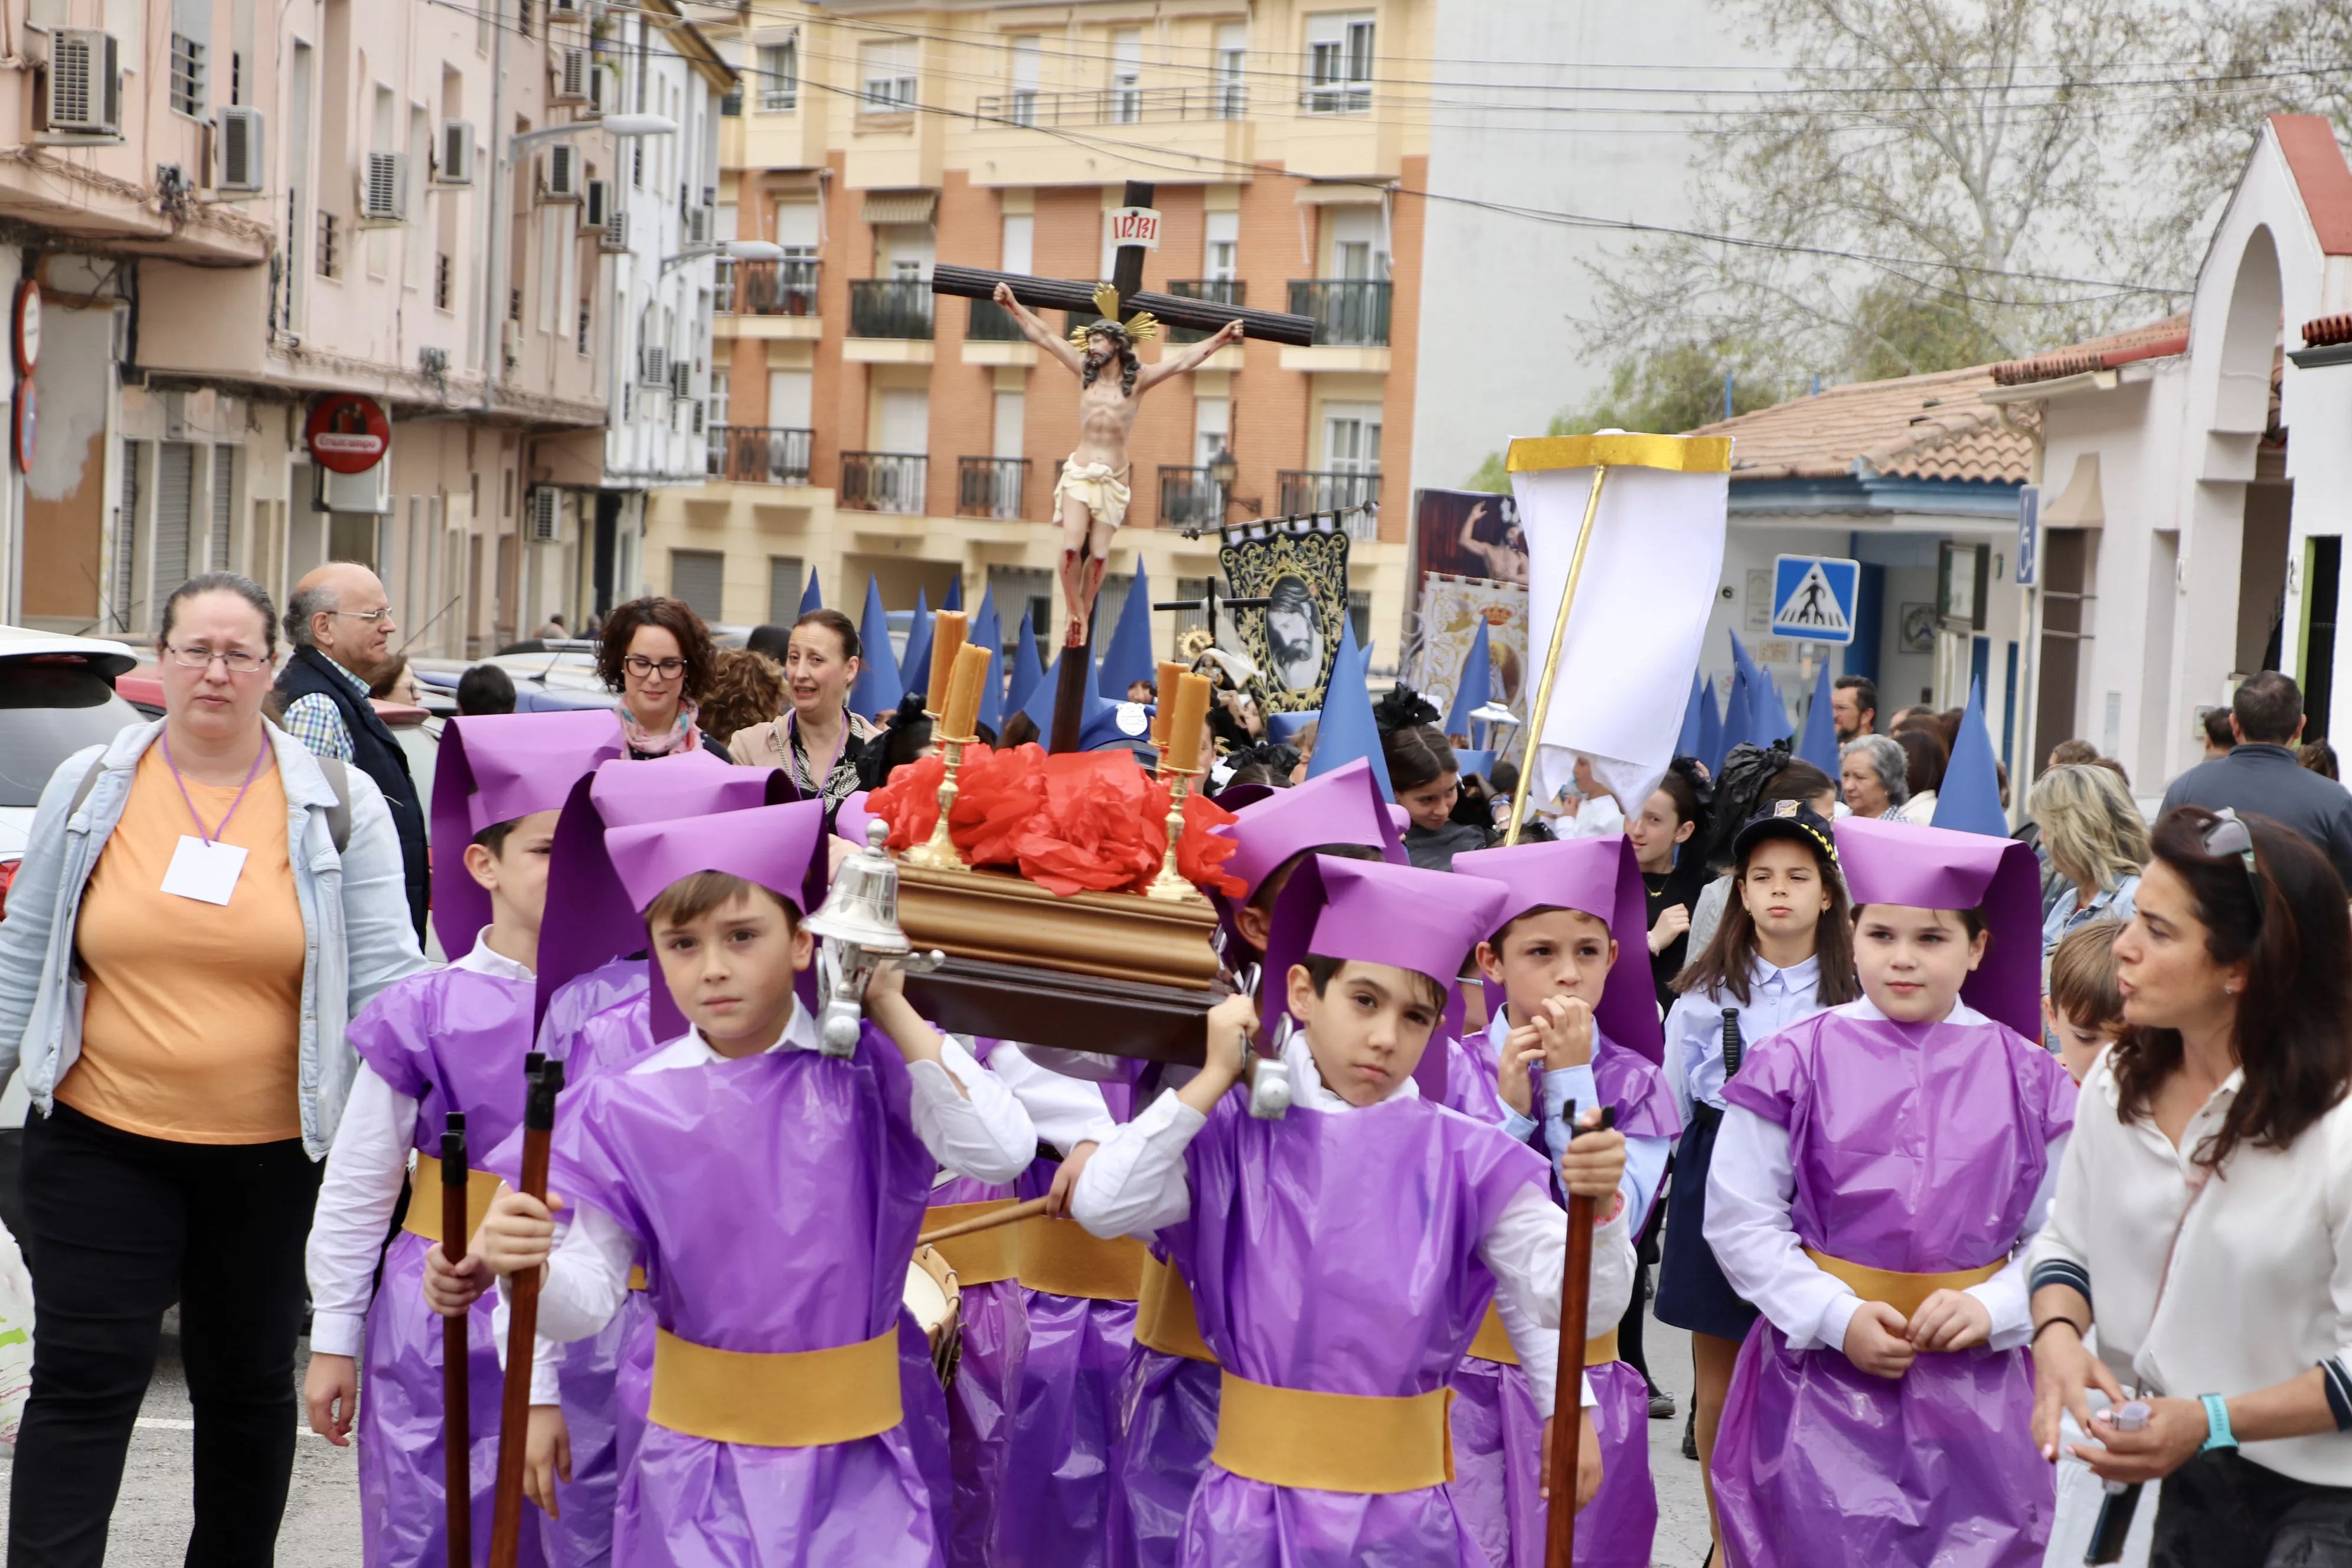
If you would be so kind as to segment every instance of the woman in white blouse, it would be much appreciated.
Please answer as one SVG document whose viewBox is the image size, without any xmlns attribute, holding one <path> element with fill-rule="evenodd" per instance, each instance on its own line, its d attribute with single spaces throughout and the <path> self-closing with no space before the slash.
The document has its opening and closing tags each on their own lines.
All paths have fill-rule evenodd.
<svg viewBox="0 0 2352 1568">
<path fill-rule="evenodd" d="M 2352 935 L 2343 884 L 2303 837 L 2272 821 L 2183 805 L 2158 823 L 2134 919 L 2114 948 L 2129 1029 L 2086 1078 L 2051 1219 L 2033 1248 L 2038 1444 L 2054 1460 L 2065 1411 L 2093 1439 L 2072 1449 L 2106 1480 L 2163 1481 L 2151 1561 L 2161 1568 L 2281 1568 L 2287 1563 L 2352 1563 Z M 2094 1388 L 2117 1406 L 2136 1395 L 2151 1408 L 2146 1430 L 2125 1433 L 2089 1407 Z"/>
</svg>

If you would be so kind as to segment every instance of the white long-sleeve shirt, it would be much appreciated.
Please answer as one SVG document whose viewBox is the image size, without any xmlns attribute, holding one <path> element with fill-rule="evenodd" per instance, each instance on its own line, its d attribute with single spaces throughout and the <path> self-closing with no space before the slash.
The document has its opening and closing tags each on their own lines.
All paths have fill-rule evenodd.
<svg viewBox="0 0 2352 1568">
<path fill-rule="evenodd" d="M 1665 1020 L 1664 1070 L 1685 1127 L 1692 1121 L 1694 1102 L 1703 1102 L 1721 1111 L 1725 1077 L 1722 1046 L 1722 1011 L 1728 1005 L 1738 1014 L 1742 1041 L 1748 1047 L 1822 1010 L 1818 999 L 1820 967 L 1818 957 L 1810 957 L 1783 970 L 1757 958 L 1750 968 L 1748 1004 L 1739 1005 L 1729 994 L 1693 992 L 1679 996 Z"/>
<path fill-rule="evenodd" d="M 1594 1069 L 1590 1063 L 1562 1069 L 1543 1069 L 1540 1079 L 1544 1101 L 1543 1123 L 1546 1145 L 1554 1163 L 1563 1157 L 1574 1134 L 1568 1126 L 1568 1109 L 1572 1103 L 1579 1116 L 1601 1103 Z M 1648 1214 L 1664 1179 L 1674 1142 L 1666 1137 L 1626 1135 L 1626 1167 L 1619 1190 L 1637 1231 Z M 1510 1028 L 1507 1010 L 1497 1010 L 1486 1030 L 1499 1061 L 1506 1053 Z M 1534 1131 L 1537 1122 L 1506 1107 L 1505 1131 L 1516 1142 L 1524 1142 Z"/>
<path fill-rule="evenodd" d="M 356 1357 L 362 1349 L 364 1323 L 390 1220 L 408 1175 L 419 1101 L 391 1088 L 371 1067 L 361 1064 L 323 1173 L 307 1248 L 307 1267 L 313 1310 L 312 1352 Z M 532 968 L 495 952 L 478 936 L 474 948 L 448 967 L 530 984 L 534 979 Z"/>
<path fill-rule="evenodd" d="M 1026 1111 L 1038 1139 L 1066 1157 L 1079 1143 L 1105 1142 L 1116 1127 L 1098 1083 L 1070 1076 L 1035 1061 L 1028 1047 L 1005 1040 L 992 1052 L 986 1066 Z"/>
<path fill-rule="evenodd" d="M 1208 1119 L 1169 1093 L 1103 1142 L 1074 1185 L 1071 1215 L 1098 1237 L 1131 1236 L 1149 1240 L 1158 1230 L 1190 1217 L 1192 1198 L 1183 1153 Z M 1544 1415 L 1553 1411 L 1567 1218 L 1563 1211 L 1532 1185 L 1515 1194 L 1477 1247 L 1478 1256 L 1496 1281 L 1496 1309 Z M 1590 1323 L 1615 1323 L 1631 1302 L 1634 1260 L 1626 1214 L 1595 1229 Z M 1301 1031 L 1283 1047 L 1294 1090 L 1291 1114 L 1347 1114 L 1358 1110 L 1325 1087 Z M 1391 1097 L 1418 1095 L 1409 1076 L 1391 1091 Z M 1596 1403 L 1588 1380 L 1583 1383 L 1582 1404 Z"/>
<path fill-rule="evenodd" d="M 1790 1217 L 1796 1181 L 1790 1142 L 1786 1128 L 1737 1106 L 1727 1109 L 1716 1143 L 1708 1183 L 1705 1236 L 1728 1283 L 1786 1334 L 1790 1350 L 1843 1349 L 1844 1335 L 1862 1299 L 1844 1281 L 1822 1270 L 1806 1256 Z M 1991 1317 L 1990 1349 L 2006 1351 L 2030 1342 L 2032 1327 L 2026 1265 L 2028 1252 L 2048 1218 L 2068 1140 L 2064 1133 L 2048 1143 L 2046 1168 L 2009 1260 L 1996 1277 L 1969 1289 Z M 1835 1009 L 1843 1016 L 1881 1020 L 1886 1016 L 1865 998 Z M 1961 1003 L 1944 1020 L 1954 1025 L 1988 1025 L 1991 1020 Z"/>
<path fill-rule="evenodd" d="M 2124 1383 L 2153 1395 L 2234 1397 L 2322 1369 L 2337 1432 L 2243 1444 L 2242 1456 L 2278 1473 L 2318 1486 L 2352 1487 L 2352 1099 L 2337 1103 L 2282 1150 L 2242 1142 L 2216 1177 L 2194 1163 L 2200 1146 L 2221 1129 L 2243 1086 L 2243 1071 L 2233 1071 L 2189 1121 L 2176 1147 L 2146 1114 L 2127 1122 L 2119 1116 L 2120 1093 L 2104 1056 L 2085 1076 L 2051 1217 L 2032 1245 L 2032 1283 L 2073 1285 L 2092 1301 L 2095 1350 Z"/>
<path fill-rule="evenodd" d="M 953 1037 L 941 1037 L 941 1062 L 910 1062 L 913 1126 L 934 1158 L 956 1173 L 994 1184 L 1015 1180 L 1034 1158 L 1039 1133 L 1026 1112 L 1000 1079 L 984 1070 Z M 559 1233 L 541 1289 L 533 1374 L 533 1404 L 557 1404 L 561 1343 L 595 1334 L 608 1322 L 625 1299 L 630 1270 L 640 1262 L 636 1241 L 615 1219 L 593 1205 L 572 1203 L 555 1213 Z M 725 1059 L 693 1029 L 629 1068 L 627 1076 L 709 1066 Z M 818 1032 L 814 1019 L 798 1004 L 773 1051 L 818 1049 Z M 493 1318 L 499 1345 L 504 1346 L 506 1288 L 503 1280 Z"/>
</svg>

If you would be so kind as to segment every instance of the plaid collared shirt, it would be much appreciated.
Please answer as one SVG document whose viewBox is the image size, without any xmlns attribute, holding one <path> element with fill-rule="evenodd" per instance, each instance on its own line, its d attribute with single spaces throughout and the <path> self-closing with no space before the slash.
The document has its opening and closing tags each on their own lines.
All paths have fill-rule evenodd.
<svg viewBox="0 0 2352 1568">
<path fill-rule="evenodd" d="M 350 762 L 354 758 L 354 747 L 340 710 L 328 696 L 314 692 L 299 697 L 286 708 L 281 725 L 315 755 Z M 348 682 L 362 701 L 368 699 L 369 682 L 330 658 L 325 661 Z"/>
</svg>

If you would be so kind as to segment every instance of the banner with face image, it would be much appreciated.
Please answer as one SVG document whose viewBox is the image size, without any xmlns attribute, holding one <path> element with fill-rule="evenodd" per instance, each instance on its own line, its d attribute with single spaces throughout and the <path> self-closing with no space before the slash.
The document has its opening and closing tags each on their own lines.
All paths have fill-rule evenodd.
<svg viewBox="0 0 2352 1568">
<path fill-rule="evenodd" d="M 1265 597 L 1271 602 L 1262 610 L 1238 610 L 1233 616 L 1244 648 L 1258 668 L 1265 710 L 1275 713 L 1318 710 L 1348 610 L 1348 537 L 1333 513 L 1315 517 L 1227 526 L 1223 531 L 1219 561 L 1234 598 Z"/>
</svg>

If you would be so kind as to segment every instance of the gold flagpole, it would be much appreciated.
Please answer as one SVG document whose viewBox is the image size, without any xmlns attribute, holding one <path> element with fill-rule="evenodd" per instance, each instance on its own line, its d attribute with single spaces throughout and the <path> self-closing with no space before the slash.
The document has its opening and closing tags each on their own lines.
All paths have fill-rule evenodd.
<svg viewBox="0 0 2352 1568">
<path fill-rule="evenodd" d="M 1516 846 L 1521 830 L 1530 785 L 1535 775 L 1539 745 L 1563 650 L 1566 628 L 1593 531 L 1608 464 L 1597 463 L 1564 594 L 1555 622 L 1528 727 L 1504 844 Z"/>
</svg>

